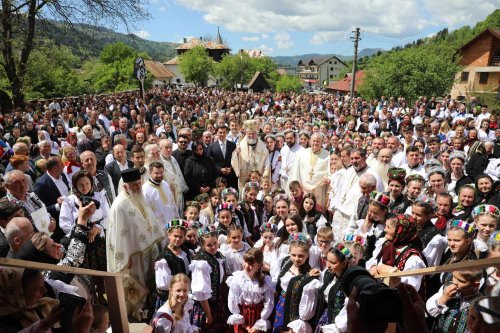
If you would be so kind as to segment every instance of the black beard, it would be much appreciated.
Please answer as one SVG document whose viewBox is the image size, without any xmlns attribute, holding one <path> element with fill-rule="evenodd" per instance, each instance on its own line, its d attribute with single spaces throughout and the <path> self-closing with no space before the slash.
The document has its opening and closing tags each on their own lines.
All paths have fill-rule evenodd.
<svg viewBox="0 0 500 333">
<path fill-rule="evenodd" d="M 291 143 L 292 144 L 288 143 L 287 144 L 291 149 L 295 144 L 295 142 Z"/>
</svg>

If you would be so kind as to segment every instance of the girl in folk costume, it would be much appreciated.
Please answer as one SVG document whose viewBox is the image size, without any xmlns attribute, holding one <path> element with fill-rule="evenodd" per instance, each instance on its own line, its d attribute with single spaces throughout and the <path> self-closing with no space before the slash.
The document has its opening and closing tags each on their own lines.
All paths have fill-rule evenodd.
<svg viewBox="0 0 500 333">
<path fill-rule="evenodd" d="M 490 267 L 486 269 L 487 280 L 486 284 L 485 293 L 487 295 L 496 296 L 500 296 L 500 266 L 495 267 Z M 500 257 L 500 231 L 495 231 L 490 237 L 488 242 L 489 258 L 496 258 Z"/>
<path fill-rule="evenodd" d="M 436 203 L 432 198 L 426 195 L 422 195 L 412 204 L 412 215 L 416 222 L 417 226 L 418 234 L 423 246 L 423 254 L 427 261 L 428 266 L 438 266 L 445 251 L 448 244 L 446 239 L 434 225 L 431 220 L 437 208 Z"/>
<path fill-rule="evenodd" d="M 224 203 L 231 205 L 233 208 L 232 221 L 236 224 L 241 226 L 245 232 L 245 237 L 248 241 L 250 234 L 248 231 L 248 227 L 246 223 L 244 214 L 241 209 L 241 208 L 238 204 L 238 193 L 236 189 L 232 188 L 228 188 L 223 190 L 221 195 Z"/>
<path fill-rule="evenodd" d="M 478 231 L 476 238 L 474 240 L 474 247 L 477 255 L 479 259 L 485 258 L 487 256 L 488 248 L 488 241 L 493 232 L 497 229 L 499 219 L 500 215 L 500 210 L 496 206 L 487 204 L 483 204 L 475 207 L 472 212 L 472 216 L 474 220 L 474 223 Z"/>
<path fill-rule="evenodd" d="M 260 186 L 258 182 L 247 182 L 244 187 L 245 193 L 245 199 L 240 203 L 241 209 L 244 215 L 248 230 L 251 235 L 250 239 L 253 243 L 258 240 L 260 236 L 260 229 L 263 207 L 262 201 L 256 199 Z"/>
<path fill-rule="evenodd" d="M 273 200 L 274 204 L 275 214 L 268 222 L 277 226 L 278 233 L 279 237 L 282 233 L 282 230 L 286 220 L 288 218 L 289 214 L 290 203 L 286 196 L 282 194 L 277 194 Z"/>
<path fill-rule="evenodd" d="M 308 263 L 308 254 L 311 243 L 311 239 L 307 234 L 301 233 L 294 233 L 289 236 L 288 241 L 290 245 L 289 256 L 283 263 L 276 287 L 276 293 L 278 295 L 278 301 L 275 308 L 275 318 L 274 322 L 273 333 L 277 333 L 288 327 L 292 333 L 312 333 L 312 328 L 308 322 L 315 314 L 317 291 L 322 286 L 318 278 L 321 272 L 317 269 L 311 269 Z"/>
<path fill-rule="evenodd" d="M 318 321 L 316 327 L 315 333 L 321 333 L 323 326 L 329 325 L 333 326 L 336 317 L 344 306 L 346 295 L 341 289 L 344 273 L 349 266 L 353 264 L 354 258 L 353 254 L 349 249 L 347 245 L 342 243 L 336 243 L 330 250 L 327 255 L 327 269 L 324 273 L 322 282 L 323 282 L 322 286 L 320 290 L 318 308 L 317 306 Z"/>
<path fill-rule="evenodd" d="M 241 270 L 243 266 L 243 255 L 251 248 L 248 244 L 243 242 L 243 231 L 241 227 L 237 225 L 231 225 L 228 229 L 227 242 L 220 245 L 220 252 L 225 256 L 226 262 L 227 274 L 230 275 L 234 272 Z"/>
<path fill-rule="evenodd" d="M 270 221 L 273 216 L 274 216 L 273 197 L 271 194 L 266 194 L 263 199 L 264 208 L 262 214 L 262 223 L 265 224 Z"/>
<path fill-rule="evenodd" d="M 236 221 L 240 222 L 235 213 L 234 215 L 234 205 L 227 203 L 223 203 L 218 206 L 216 210 L 216 214 L 214 226 L 216 226 L 219 237 L 219 244 L 225 244 L 228 239 L 228 228 L 233 225 L 239 226 L 243 230 L 244 238 L 249 235 L 248 231 L 238 223 Z"/>
<path fill-rule="evenodd" d="M 261 239 L 254 244 L 254 247 L 260 249 L 263 253 L 263 261 L 261 269 L 264 273 L 271 274 L 271 264 L 273 263 L 273 259 L 276 255 L 275 242 L 275 237 L 277 232 L 277 228 L 274 224 L 266 223 L 261 226 Z"/>
<path fill-rule="evenodd" d="M 201 332 L 212 333 L 221 333 L 227 331 L 226 323 L 227 295 L 227 287 L 225 283 L 226 276 L 225 269 L 225 260 L 222 254 L 218 250 L 219 246 L 217 236 L 217 232 L 214 226 L 204 226 L 198 230 L 198 234 L 200 241 L 201 249 L 194 257 L 189 267 L 192 273 L 192 279 L 191 288 L 195 301 L 191 318 L 191 323 L 196 326 L 201 328 Z"/>
<path fill-rule="evenodd" d="M 168 301 L 163 304 L 154 315 L 151 325 L 154 333 L 191 333 L 198 332 L 199 328 L 190 324 L 189 318 L 189 314 L 193 307 L 193 301 L 188 296 L 190 288 L 190 279 L 184 274 L 177 274 L 170 280 L 169 287 L 170 292 L 169 294 Z"/>
<path fill-rule="evenodd" d="M 471 260 L 478 260 L 477 256 L 474 251 L 473 239 L 477 236 L 477 230 L 474 225 L 462 220 L 450 220 L 447 229 L 447 234 L 448 248 L 441 261 L 441 265 L 456 263 Z M 451 282 L 453 277 L 451 272 L 441 273 L 441 283 L 443 284 Z"/>
<path fill-rule="evenodd" d="M 417 224 L 411 215 L 401 214 L 387 220 L 385 228 L 385 240 L 379 251 L 375 250 L 374 255 L 365 265 L 372 275 L 423 268 L 426 267 L 425 259 L 422 253 L 422 245 L 417 233 Z M 401 282 L 412 285 L 417 291 L 421 289 L 422 281 L 422 276 L 402 277 Z M 421 292 L 426 292 L 423 288 Z"/>
<path fill-rule="evenodd" d="M 183 274 L 190 275 L 189 269 L 190 257 L 189 251 L 185 252 L 181 247 L 184 242 L 187 230 L 189 226 L 187 222 L 183 220 L 179 220 L 175 219 L 167 223 L 165 227 L 168 233 L 168 244 L 164 251 L 159 256 L 155 264 L 155 277 L 158 296 L 156 302 L 156 308 L 159 308 L 167 300 L 169 292 L 169 286 L 174 275 L 182 273 Z"/>
<path fill-rule="evenodd" d="M 390 167 L 387 174 L 388 178 L 388 186 L 389 192 L 385 194 L 390 196 L 391 201 L 388 207 L 389 213 L 394 214 L 404 214 L 410 203 L 406 198 L 403 192 L 405 188 L 405 183 L 406 171 L 404 168 L 400 168 Z"/>
<path fill-rule="evenodd" d="M 189 254 L 191 258 L 198 252 L 199 248 L 198 231 L 203 226 L 198 222 L 196 222 L 192 224 L 187 224 L 189 225 L 186 231 L 185 239 L 181 247 L 184 252 L 189 253 Z"/>
<path fill-rule="evenodd" d="M 271 268 L 275 268 L 276 271 L 272 270 L 271 276 L 272 276 L 274 282 L 276 282 L 278 278 L 280 268 L 281 268 L 283 260 L 289 255 L 289 244 L 288 239 L 291 234 L 298 232 L 303 232 L 303 225 L 299 215 L 295 214 L 287 218 L 284 223 L 284 226 L 281 230 L 281 235 L 279 235 L 280 231 L 279 229 L 278 232 L 279 238 L 275 242 L 276 255 L 274 256 L 271 264 Z"/>
<path fill-rule="evenodd" d="M 189 201 L 187 202 L 186 203 L 186 207 L 184 213 L 185 219 L 187 220 L 188 224 L 192 224 L 196 222 L 198 222 L 199 224 L 198 218 L 199 220 L 200 204 L 196 201 Z"/>
<path fill-rule="evenodd" d="M 312 193 L 308 193 L 304 195 L 302 204 L 299 209 L 299 214 L 303 221 L 305 227 L 304 229 L 309 235 L 313 240 L 315 237 L 318 229 L 322 227 L 327 225 L 327 221 L 321 212 L 318 212 L 316 207 L 317 203 L 316 196 Z"/>
<path fill-rule="evenodd" d="M 274 304 L 274 289 L 270 277 L 263 274 L 262 271 L 263 259 L 264 259 L 262 251 L 256 248 L 251 248 L 244 256 L 243 270 L 234 272 L 232 276 L 228 278 L 227 283 L 229 287 L 228 305 L 231 313 L 227 321 L 228 324 L 233 325 L 235 333 L 260 332 L 265 332 L 272 328 L 268 319 L 273 310 Z"/>
</svg>

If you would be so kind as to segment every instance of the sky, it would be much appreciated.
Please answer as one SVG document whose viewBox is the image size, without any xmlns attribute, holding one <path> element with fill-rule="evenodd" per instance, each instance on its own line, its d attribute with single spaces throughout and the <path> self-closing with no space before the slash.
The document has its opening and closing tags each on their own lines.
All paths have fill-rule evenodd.
<svg viewBox="0 0 500 333">
<path fill-rule="evenodd" d="M 360 38 L 359 49 L 372 48 L 388 49 L 411 42 L 419 38 L 430 36 L 446 27 L 452 30 L 465 25 L 472 26 L 500 7 L 500 0 L 324 0 L 186 0 L 145 0 L 152 19 L 138 23 L 132 32 L 145 39 L 164 42 L 182 42 L 183 38 L 189 38 L 209 35 L 215 36 L 219 27 L 221 35 L 233 53 L 241 49 L 259 49 L 267 56 L 289 56 L 309 53 L 353 55 L 352 32 L 356 27 L 360 27 Z"/>
</svg>

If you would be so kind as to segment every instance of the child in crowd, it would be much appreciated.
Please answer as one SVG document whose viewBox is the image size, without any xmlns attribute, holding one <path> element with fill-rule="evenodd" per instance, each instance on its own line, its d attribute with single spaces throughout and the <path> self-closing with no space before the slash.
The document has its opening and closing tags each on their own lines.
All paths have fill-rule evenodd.
<svg viewBox="0 0 500 333">
<path fill-rule="evenodd" d="M 320 269 L 322 272 L 327 266 L 327 255 L 332 246 L 334 238 L 332 229 L 327 226 L 323 226 L 318 229 L 316 242 L 311 248 L 309 252 L 309 263 L 311 267 Z M 312 236 L 309 234 L 310 238 Z"/>
<path fill-rule="evenodd" d="M 270 194 L 266 194 L 263 199 L 263 203 L 262 222 L 264 224 L 270 221 L 274 214 L 273 200 L 273 196 Z"/>
<path fill-rule="evenodd" d="M 500 316 L 491 314 L 500 314 L 500 297 L 487 297 L 481 296 L 472 301 L 469 308 L 467 322 L 467 327 L 470 333 L 492 333 L 500 331 Z"/>
<path fill-rule="evenodd" d="M 107 332 L 108 329 L 110 324 L 108 308 L 104 305 L 100 304 L 94 304 L 93 306 L 92 304 L 93 315 L 94 317 L 90 333 L 103 333 Z"/>
<path fill-rule="evenodd" d="M 463 333 L 467 332 L 467 317 L 470 305 L 473 300 L 481 295 L 479 292 L 480 281 L 483 275 L 482 270 L 465 270 L 453 272 L 451 281 L 443 285 L 437 293 L 428 299 L 426 303 L 427 313 L 438 320 L 434 324 L 432 332 L 455 333 Z"/>
<path fill-rule="evenodd" d="M 272 264 L 272 267 L 276 267 L 280 268 L 284 259 L 289 255 L 289 244 L 288 239 L 291 234 L 299 232 L 303 233 L 303 225 L 299 215 L 291 215 L 285 220 L 283 229 L 278 229 L 278 233 L 279 237 L 275 244 L 276 251 L 276 255 Z M 277 281 L 278 276 L 272 273 L 273 282 Z"/>
<path fill-rule="evenodd" d="M 277 231 L 276 225 L 269 223 L 264 223 L 261 227 L 261 239 L 253 245 L 258 248 L 263 252 L 263 258 L 262 271 L 268 274 L 271 274 L 271 265 L 273 257 L 276 256 L 275 243 L 275 238 Z"/>
<path fill-rule="evenodd" d="M 248 239 L 250 235 L 248 231 L 248 227 L 246 223 L 244 215 L 238 203 L 238 191 L 232 188 L 228 188 L 223 191 L 221 195 L 222 195 L 223 203 L 227 203 L 233 207 L 232 221 L 236 224 L 240 225 L 244 229 L 245 233 L 245 237 Z"/>
<path fill-rule="evenodd" d="M 309 250 L 311 245 L 311 240 L 305 233 L 291 233 L 288 239 L 289 247 L 289 257 L 283 263 L 276 287 L 276 293 L 278 295 L 278 301 L 275 308 L 275 317 L 273 329 L 273 333 L 278 333 L 288 328 L 295 332 L 312 332 L 312 328 L 308 322 L 314 315 L 316 307 L 316 300 L 318 288 L 322 286 L 318 279 L 320 272 L 318 269 L 311 269 L 308 263 Z"/>
<path fill-rule="evenodd" d="M 260 183 L 261 187 L 261 188 L 257 196 L 257 199 L 263 201 L 264 197 L 271 192 L 272 184 L 270 178 L 266 177 L 263 177 Z"/>
<path fill-rule="evenodd" d="M 219 194 L 223 194 L 222 193 L 228 186 L 228 184 L 226 178 L 222 177 L 217 177 L 215 180 L 215 188 Z"/>
<path fill-rule="evenodd" d="M 341 243 L 337 243 L 327 251 L 326 264 L 327 269 L 324 273 L 322 280 L 322 286 L 318 296 L 319 300 L 317 308 L 317 321 L 315 333 L 321 333 L 324 326 L 334 326 L 337 317 L 344 306 L 346 297 L 341 288 L 342 286 L 344 273 L 349 266 L 353 264 L 355 257 L 346 244 Z M 347 321 L 345 317 L 341 326 L 346 326 Z"/>
<path fill-rule="evenodd" d="M 188 275 L 189 271 L 190 257 L 189 251 L 185 252 L 181 247 L 184 242 L 188 226 L 187 222 L 182 220 L 173 220 L 165 225 L 168 235 L 168 244 L 164 251 L 160 254 L 155 263 L 155 274 L 156 286 L 158 295 L 156 301 L 156 309 L 157 309 L 164 304 L 168 297 L 168 288 L 173 276 L 180 273 Z"/>
<path fill-rule="evenodd" d="M 291 196 L 292 196 L 291 201 L 293 202 L 299 207 L 301 206 L 304 193 L 302 186 L 298 181 L 291 181 L 289 184 L 289 188 Z"/>
<path fill-rule="evenodd" d="M 265 332 L 271 327 L 268 319 L 273 310 L 274 304 L 274 289 L 270 277 L 263 274 L 262 269 L 264 258 L 262 251 L 256 248 L 252 248 L 243 256 L 243 270 L 236 271 L 227 281 L 229 287 L 228 304 L 229 310 L 231 314 L 228 319 L 227 323 L 234 326 L 234 332 L 239 333 L 256 332 L 260 331 Z"/>
<path fill-rule="evenodd" d="M 472 260 L 477 260 L 477 257 L 474 251 L 473 240 L 477 234 L 477 230 L 474 225 L 462 220 L 450 220 L 448 225 L 447 232 L 448 249 L 443 256 L 441 264 L 449 264 Z M 441 274 L 441 283 L 444 284 L 449 283 L 453 277 L 451 273 L 447 272 Z"/>
<path fill-rule="evenodd" d="M 192 273 L 191 289 L 195 300 L 191 317 L 191 323 L 201 329 L 200 331 L 205 333 L 217 333 L 226 331 L 226 327 L 227 289 L 225 283 L 226 276 L 225 267 L 225 260 L 223 256 L 219 251 L 219 247 L 216 228 L 211 225 L 204 226 L 198 230 L 198 234 L 200 241 L 201 249 L 194 257 L 189 267 Z"/>
<path fill-rule="evenodd" d="M 290 201 L 284 195 L 280 194 L 274 197 L 274 203 L 275 215 L 270 219 L 269 223 L 276 225 L 278 230 L 278 235 L 281 235 L 281 230 L 283 227 L 285 222 L 289 215 L 291 215 L 289 210 L 290 208 Z"/>
<path fill-rule="evenodd" d="M 216 214 L 214 226 L 217 228 L 219 244 L 223 244 L 226 242 L 228 234 L 228 229 L 230 225 L 234 224 L 232 218 L 233 210 L 233 206 L 227 203 L 223 203 L 218 206 L 216 210 Z"/>
<path fill-rule="evenodd" d="M 260 183 L 261 178 L 261 174 L 258 170 L 254 170 L 249 173 L 249 180 L 247 181 L 251 182 Z"/>
<path fill-rule="evenodd" d="M 304 229 L 309 235 L 313 239 L 316 237 L 317 229 L 327 225 L 327 221 L 322 213 L 317 210 L 317 201 L 315 195 L 312 193 L 306 193 L 303 198 L 303 202 L 299 209 L 299 214 L 303 221 L 304 225 Z"/>
<path fill-rule="evenodd" d="M 474 240 L 474 247 L 477 255 L 479 259 L 487 257 L 488 245 L 488 241 L 491 235 L 497 228 L 498 222 L 500 215 L 500 210 L 496 206 L 487 204 L 482 204 L 475 207 L 472 212 L 472 216 L 474 220 L 474 223 L 478 231 L 476 238 Z"/>
<path fill-rule="evenodd" d="M 496 267 L 490 267 L 486 269 L 487 279 L 485 294 L 493 296 L 500 296 L 500 265 Z M 491 258 L 496 258 L 500 257 L 500 231 L 495 231 L 490 237 L 488 242 L 489 256 Z"/>
<path fill-rule="evenodd" d="M 234 272 L 238 271 L 242 269 L 243 259 L 244 254 L 251 248 L 247 243 L 243 242 L 243 232 L 242 228 L 238 225 L 232 225 L 227 228 L 227 238 L 226 242 L 220 245 L 220 251 L 224 256 L 226 260 L 226 272 L 229 276 Z"/>
<path fill-rule="evenodd" d="M 196 201 L 189 201 L 187 202 L 186 203 L 186 207 L 184 213 L 185 218 L 189 224 L 191 224 L 198 221 L 200 209 L 200 204 Z"/>
<path fill-rule="evenodd" d="M 181 247 L 183 251 L 187 253 L 188 253 L 192 258 L 194 255 L 198 250 L 199 245 L 198 241 L 197 232 L 202 226 L 199 222 L 197 222 L 190 224 L 188 222 L 188 226 L 186 230 L 186 234 L 185 239 Z"/>
<path fill-rule="evenodd" d="M 250 239 L 253 242 L 257 241 L 260 237 L 260 228 L 262 215 L 263 205 L 262 201 L 256 199 L 260 186 L 258 182 L 249 182 L 244 186 L 245 198 L 240 204 L 245 220 L 247 224 L 247 228 L 250 234 L 251 234 Z"/>
<path fill-rule="evenodd" d="M 365 240 L 361 237 L 353 234 L 348 234 L 344 237 L 343 241 L 345 245 L 346 245 L 353 256 L 352 265 L 365 266 L 365 260 L 363 260 L 365 249 L 364 244 Z"/>
<path fill-rule="evenodd" d="M 299 208 L 297 204 L 298 203 L 292 202 L 290 202 L 289 209 L 289 214 L 291 215 L 298 214 L 299 212 Z"/>
<path fill-rule="evenodd" d="M 171 280 L 169 286 L 170 293 L 169 294 L 168 301 L 163 304 L 154 315 L 152 322 L 153 332 L 156 333 L 191 333 L 200 331 L 198 327 L 191 325 L 189 318 L 189 314 L 193 307 L 193 301 L 188 296 L 190 288 L 190 279 L 184 274 L 176 274 Z"/>
<path fill-rule="evenodd" d="M 211 211 L 210 202 L 208 193 L 202 193 L 204 194 L 197 195 L 194 200 L 194 201 L 198 202 L 199 206 L 200 206 L 198 219 L 202 225 L 207 225 L 213 222 L 213 211 Z"/>
</svg>

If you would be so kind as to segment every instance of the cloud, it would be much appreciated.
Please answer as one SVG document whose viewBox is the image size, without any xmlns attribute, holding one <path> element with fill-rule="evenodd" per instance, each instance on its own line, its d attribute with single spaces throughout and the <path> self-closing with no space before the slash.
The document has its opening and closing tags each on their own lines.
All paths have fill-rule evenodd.
<svg viewBox="0 0 500 333">
<path fill-rule="evenodd" d="M 150 37 L 150 33 L 149 32 L 144 30 L 141 30 L 134 33 L 134 34 L 141 38 L 145 39 L 149 37 Z"/>
<path fill-rule="evenodd" d="M 203 13 L 203 17 L 206 22 L 223 26 L 228 30 L 236 32 L 269 34 L 273 32 L 296 31 L 300 32 L 325 33 L 329 31 L 330 35 L 320 34 L 312 38 L 311 43 L 330 42 L 343 37 L 342 33 L 350 32 L 354 27 L 360 27 L 366 31 L 390 37 L 398 38 L 415 36 L 429 28 L 446 26 L 457 27 L 465 24 L 469 25 L 482 19 L 498 7 L 499 0 L 483 0 L 479 1 L 461 0 L 361 0 L 356 1 L 346 0 L 337 0 L 333 6 L 331 0 L 305 0 L 293 2 L 288 0 L 284 6 L 284 1 L 250 0 L 238 2 L 238 11 L 245 15 L 235 15 L 233 11 L 226 8 L 234 8 L 234 0 L 212 0 L 208 6 L 205 0 L 175 0 L 178 4 Z"/>
<path fill-rule="evenodd" d="M 159 8 L 160 13 L 161 12 L 165 12 L 166 10 L 166 6 L 162 6 L 160 7 Z"/>
<path fill-rule="evenodd" d="M 263 44 L 258 47 L 258 49 L 260 49 L 264 55 L 267 55 L 273 52 L 274 50 L 273 48 L 269 47 L 268 46 Z"/>
<path fill-rule="evenodd" d="M 269 35 L 264 33 L 262 34 L 261 35 L 261 39 L 265 39 L 269 38 Z"/>
<path fill-rule="evenodd" d="M 259 41 L 259 37 L 255 36 L 245 36 L 241 38 L 244 41 L 255 42 Z"/>
<path fill-rule="evenodd" d="M 347 35 L 347 33 L 343 32 L 318 32 L 313 35 L 313 37 L 308 41 L 312 44 L 315 45 L 319 45 L 327 43 L 330 43 L 344 39 L 346 39 Z"/>
<path fill-rule="evenodd" d="M 279 33 L 274 36 L 274 40 L 276 45 L 276 48 L 281 49 L 288 49 L 292 47 L 294 43 L 293 42 L 289 34 L 287 33 Z"/>
</svg>

